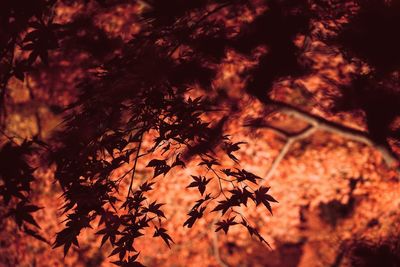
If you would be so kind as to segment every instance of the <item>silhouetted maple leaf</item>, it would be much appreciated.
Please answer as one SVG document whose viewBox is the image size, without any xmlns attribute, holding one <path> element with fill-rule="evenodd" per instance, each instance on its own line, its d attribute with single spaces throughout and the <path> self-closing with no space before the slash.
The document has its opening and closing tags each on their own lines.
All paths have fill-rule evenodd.
<svg viewBox="0 0 400 267">
<path fill-rule="evenodd" d="M 211 199 L 212 197 L 211 198 L 211 193 L 208 193 L 204 198 L 197 200 L 195 205 L 193 206 L 192 210 L 196 209 L 201 206 L 204 202 Z"/>
<path fill-rule="evenodd" d="M 211 169 L 213 165 L 220 165 L 220 163 L 215 159 L 207 160 L 209 159 L 202 159 L 202 160 L 199 164 L 199 166 L 204 165 L 205 165 L 210 169 Z"/>
<path fill-rule="evenodd" d="M 31 229 L 27 228 L 29 227 L 24 227 L 24 229 L 23 229 L 25 233 L 37 239 L 38 240 L 39 240 L 48 244 L 49 243 L 45 238 L 35 231 Z"/>
<path fill-rule="evenodd" d="M 244 187 L 243 190 L 239 188 L 238 188 L 228 191 L 232 194 L 231 199 L 241 203 L 247 206 L 247 202 L 249 198 L 252 199 L 254 199 L 253 194 Z"/>
<path fill-rule="evenodd" d="M 236 168 L 237 171 L 232 171 L 229 169 L 223 169 L 222 172 L 226 174 L 228 176 L 232 176 L 236 178 L 238 182 L 241 182 L 247 180 L 255 184 L 257 184 L 257 179 L 261 179 L 262 178 L 258 176 L 245 170 L 244 169 L 240 170 Z"/>
<path fill-rule="evenodd" d="M 257 206 L 262 203 L 269 211 L 272 215 L 272 208 L 270 204 L 270 202 L 277 202 L 271 195 L 267 194 L 270 188 L 261 186 L 261 187 L 254 192 L 255 198 L 255 202 Z"/>
<path fill-rule="evenodd" d="M 176 166 L 180 166 L 185 167 L 185 163 L 180 159 L 180 155 L 179 153 L 176 157 L 176 158 L 174 162 L 171 166 L 171 168 Z"/>
<path fill-rule="evenodd" d="M 236 201 L 234 202 L 231 200 L 221 200 L 223 201 L 218 201 L 219 204 L 211 211 L 213 212 L 221 210 L 222 211 L 222 215 L 226 213 L 227 210 L 233 206 L 238 206 L 238 203 Z"/>
<path fill-rule="evenodd" d="M 156 230 L 153 236 L 153 237 L 157 237 L 158 236 L 162 238 L 169 248 L 170 248 L 170 242 L 174 243 L 174 242 L 171 237 L 167 234 L 167 230 L 166 229 L 161 227 L 159 229 L 156 225 Z"/>
<path fill-rule="evenodd" d="M 192 176 L 195 181 L 188 185 L 187 187 L 197 187 L 202 196 L 206 188 L 206 186 L 211 180 L 211 178 L 207 178 L 203 176 L 193 176 L 192 174 Z"/>
<path fill-rule="evenodd" d="M 246 144 L 246 142 L 239 142 L 233 143 L 229 142 L 225 142 L 224 145 L 224 149 L 228 155 L 233 161 L 238 162 L 238 160 L 232 153 L 240 149 L 239 145 L 244 144 Z"/>
<path fill-rule="evenodd" d="M 166 162 L 165 160 L 153 159 L 148 163 L 147 167 L 153 167 L 154 169 L 154 173 L 153 178 L 157 177 L 158 175 L 163 174 L 165 175 L 171 168 Z"/>
<path fill-rule="evenodd" d="M 186 227 L 190 228 L 194 225 L 195 221 L 203 216 L 203 212 L 205 211 L 206 207 L 203 207 L 199 209 L 201 210 L 195 209 L 193 209 L 188 213 L 189 217 L 184 223 L 183 226 L 188 226 Z"/>
<path fill-rule="evenodd" d="M 166 218 L 163 211 L 159 208 L 165 204 L 156 203 L 156 201 L 153 201 L 148 207 L 143 209 L 144 211 L 149 212 L 150 212 L 157 215 L 159 217 L 161 217 Z"/>
<path fill-rule="evenodd" d="M 239 223 L 242 225 L 247 229 L 250 235 L 251 236 L 255 235 L 259 240 L 259 241 L 264 243 L 269 247 L 271 248 L 269 244 L 261 235 L 258 231 L 258 230 L 253 227 L 250 225 L 249 225 L 247 221 L 245 221 L 242 217 L 242 221 Z"/>
<path fill-rule="evenodd" d="M 136 261 L 140 253 L 138 253 L 133 256 L 128 256 L 128 259 L 126 260 L 122 260 L 111 262 L 114 264 L 118 266 L 127 267 L 145 267 L 144 265 L 139 262 Z"/>
<path fill-rule="evenodd" d="M 140 188 L 141 191 L 146 192 L 152 190 L 152 185 L 156 184 L 154 183 L 156 182 L 147 182 L 147 181 L 141 185 Z"/>
<path fill-rule="evenodd" d="M 76 245 L 74 246 L 79 246 L 78 242 L 77 237 L 79 233 L 79 230 L 72 227 L 68 227 L 57 233 L 56 239 L 54 243 L 53 244 L 53 248 L 56 248 L 60 246 L 64 246 L 64 257 L 66 256 L 72 244 Z"/>
<path fill-rule="evenodd" d="M 217 227 L 218 226 L 215 231 L 216 232 L 220 231 L 222 229 L 226 235 L 230 227 L 231 226 L 239 224 L 233 220 L 235 220 L 235 217 L 231 217 L 233 218 L 228 218 L 227 220 L 223 220 L 219 222 L 216 223 Z"/>
</svg>

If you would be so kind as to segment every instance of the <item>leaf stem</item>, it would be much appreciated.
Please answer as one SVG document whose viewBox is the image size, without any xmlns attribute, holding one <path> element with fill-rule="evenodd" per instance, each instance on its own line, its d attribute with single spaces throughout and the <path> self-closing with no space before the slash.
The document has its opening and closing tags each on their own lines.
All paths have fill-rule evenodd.
<svg viewBox="0 0 400 267">
<path fill-rule="evenodd" d="M 134 177 L 136 170 L 136 168 L 139 157 L 140 150 L 142 142 L 144 132 L 143 132 L 140 137 L 137 151 L 134 164 L 132 171 L 132 174 L 130 184 L 129 186 L 127 198 L 129 198 L 130 193 L 132 190 L 133 183 Z"/>
</svg>

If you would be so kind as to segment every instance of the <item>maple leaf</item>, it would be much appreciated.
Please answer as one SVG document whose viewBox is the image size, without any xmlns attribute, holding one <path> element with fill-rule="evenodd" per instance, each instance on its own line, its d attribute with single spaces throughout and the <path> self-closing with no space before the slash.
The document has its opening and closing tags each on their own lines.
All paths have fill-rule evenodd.
<svg viewBox="0 0 400 267">
<path fill-rule="evenodd" d="M 205 211 L 206 207 L 203 207 L 199 209 L 201 210 L 196 209 L 192 209 L 189 213 L 189 218 L 184 222 L 183 226 L 188 226 L 186 227 L 190 228 L 194 225 L 195 221 L 203 216 L 203 212 Z"/>
<path fill-rule="evenodd" d="M 155 217 L 148 218 L 146 214 L 145 216 L 140 219 L 138 223 L 138 227 L 139 226 L 142 228 L 149 227 L 149 226 L 148 222 L 152 221 Z"/>
<path fill-rule="evenodd" d="M 260 242 L 264 243 L 270 248 L 272 247 L 269 244 L 261 235 L 255 228 L 250 225 L 242 218 L 242 221 L 239 223 L 242 225 L 247 229 L 250 235 L 251 236 L 255 235 L 259 240 Z"/>
<path fill-rule="evenodd" d="M 239 145 L 244 144 L 246 144 L 246 142 L 236 142 L 238 143 L 225 142 L 225 146 L 224 148 L 227 154 L 233 161 L 238 162 L 239 160 L 231 153 L 240 149 Z"/>
<path fill-rule="evenodd" d="M 174 243 L 174 242 L 171 237 L 167 234 L 167 230 L 166 229 L 161 227 L 159 229 L 156 225 L 156 230 L 153 236 L 153 237 L 157 237 L 158 236 L 162 238 L 169 248 L 170 248 L 170 242 Z"/>
<path fill-rule="evenodd" d="M 152 202 L 149 206 L 149 207 L 142 209 L 146 212 L 150 212 L 157 215 L 158 217 L 162 217 L 166 218 L 163 212 L 163 211 L 159 210 L 161 209 L 159 208 L 165 204 L 161 204 L 159 203 L 157 204 L 155 200 L 154 202 Z"/>
<path fill-rule="evenodd" d="M 256 230 L 252 227 L 243 219 L 242 220 L 241 224 L 246 227 L 246 228 L 248 231 L 251 237 L 252 236 L 256 233 Z"/>
<path fill-rule="evenodd" d="M 202 176 L 193 176 L 192 174 L 192 176 L 195 181 L 194 181 L 186 187 L 188 188 L 193 187 L 197 187 L 202 196 L 206 188 L 206 185 L 210 182 L 211 178 L 207 179 L 206 177 Z"/>
<path fill-rule="evenodd" d="M 24 227 L 24 232 L 29 235 L 37 239 L 38 240 L 39 240 L 48 244 L 49 242 L 43 237 L 35 231 L 31 229 L 27 228 L 29 227 Z"/>
<path fill-rule="evenodd" d="M 154 173 L 153 178 L 154 178 L 161 174 L 162 174 L 166 175 L 164 174 L 168 173 L 171 168 L 168 164 L 167 166 L 166 160 L 164 160 L 154 159 L 150 161 L 146 167 L 153 167 L 154 169 Z"/>
<path fill-rule="evenodd" d="M 257 206 L 262 203 L 269 211 L 272 215 L 272 208 L 270 204 L 270 202 L 277 202 L 271 195 L 267 194 L 270 188 L 261 186 L 261 187 L 254 192 L 255 197 L 255 201 L 256 205 Z"/>
<path fill-rule="evenodd" d="M 200 206 L 206 201 L 211 199 L 211 195 L 209 192 L 204 198 L 197 200 L 195 205 L 193 206 L 192 210 L 195 209 L 196 209 Z"/>
<path fill-rule="evenodd" d="M 262 178 L 258 176 L 245 170 L 244 169 L 240 170 L 236 168 L 237 171 L 232 171 L 229 169 L 223 169 L 221 170 L 224 174 L 228 176 L 232 176 L 236 178 L 238 182 L 241 182 L 247 180 L 255 184 L 257 184 L 257 179 L 261 179 Z"/>
<path fill-rule="evenodd" d="M 137 261 L 136 261 L 140 253 L 138 253 L 132 256 L 128 256 L 128 259 L 123 261 L 122 260 L 111 262 L 114 264 L 118 266 L 127 267 L 145 267 L 144 265 Z"/>
<path fill-rule="evenodd" d="M 198 166 L 205 165 L 210 169 L 211 169 L 213 165 L 220 165 L 220 163 L 215 159 L 208 160 L 206 159 L 202 159 L 202 163 L 201 161 L 198 165 L 200 165 Z"/>
<path fill-rule="evenodd" d="M 96 235 L 103 235 L 101 242 L 101 246 L 99 247 L 102 247 L 109 238 L 112 245 L 114 245 L 116 237 L 116 236 L 121 233 L 118 230 L 118 225 L 120 224 L 117 224 L 113 226 L 109 225 L 107 227 L 100 230 L 96 232 Z"/>
<path fill-rule="evenodd" d="M 214 212 L 217 211 L 222 210 L 222 215 L 226 213 L 227 210 L 233 206 L 238 206 L 238 204 L 237 203 L 232 201 L 232 199 L 228 199 L 230 200 L 226 200 L 218 201 L 219 204 L 210 212 Z"/>
<path fill-rule="evenodd" d="M 60 246 L 64 245 L 64 258 L 67 254 L 69 249 L 72 244 L 79 247 L 77 236 L 78 236 L 80 231 L 79 229 L 75 229 L 75 227 L 68 227 L 57 233 L 56 239 L 54 243 L 53 244 L 53 248 L 56 248 Z"/>
<path fill-rule="evenodd" d="M 262 178 L 258 176 L 243 169 L 242 168 L 241 172 L 243 176 L 242 175 L 242 179 L 250 181 L 251 182 L 255 184 L 257 184 L 257 179 L 261 179 Z M 238 179 L 239 183 L 241 180 L 241 179 Z"/>
<path fill-rule="evenodd" d="M 32 213 L 40 209 L 42 209 L 41 208 L 34 205 L 25 205 L 26 203 L 25 201 L 21 201 L 21 202 L 17 204 L 16 209 L 12 209 L 10 210 L 14 211 L 14 216 L 19 226 L 21 226 L 23 221 L 25 221 L 37 227 L 37 228 L 41 228 L 40 227 L 37 223 L 33 217 L 30 213 Z"/>
<path fill-rule="evenodd" d="M 122 260 L 110 262 L 118 266 L 127 267 L 145 267 L 144 265 L 137 261 L 136 261 L 140 253 L 138 253 L 132 256 L 128 256 L 128 259 L 126 260 Z"/>
<path fill-rule="evenodd" d="M 252 199 L 254 198 L 252 193 L 245 188 L 247 187 L 244 187 L 242 191 L 240 188 L 233 189 L 228 191 L 232 194 L 231 197 L 232 198 L 230 198 L 233 203 L 241 203 L 245 205 L 247 208 L 247 202 L 249 198 Z"/>
<path fill-rule="evenodd" d="M 139 262 L 136 261 L 136 260 L 138 257 L 140 253 L 135 254 L 137 255 L 132 256 L 128 256 L 128 260 L 127 264 L 128 263 L 126 267 L 144 267 L 144 265 Z"/>
<path fill-rule="evenodd" d="M 233 220 L 236 218 L 234 217 L 216 223 L 217 227 L 218 226 L 215 231 L 216 232 L 220 231 L 222 229 L 226 235 L 228 231 L 231 226 L 239 224 Z"/>
<path fill-rule="evenodd" d="M 184 168 L 186 166 L 184 162 L 180 159 L 180 155 L 179 153 L 176 157 L 175 161 L 174 162 L 171 167 L 171 168 L 177 166 L 182 166 Z"/>
<path fill-rule="evenodd" d="M 130 211 L 131 210 L 137 210 L 141 207 L 143 206 L 142 202 L 147 199 L 143 194 L 142 191 L 136 191 L 133 197 L 128 197 L 121 207 L 124 208 L 128 207 Z"/>
<path fill-rule="evenodd" d="M 142 192 L 146 192 L 152 190 L 152 185 L 156 184 L 154 183 L 156 182 L 146 182 L 144 183 L 139 187 Z"/>
</svg>

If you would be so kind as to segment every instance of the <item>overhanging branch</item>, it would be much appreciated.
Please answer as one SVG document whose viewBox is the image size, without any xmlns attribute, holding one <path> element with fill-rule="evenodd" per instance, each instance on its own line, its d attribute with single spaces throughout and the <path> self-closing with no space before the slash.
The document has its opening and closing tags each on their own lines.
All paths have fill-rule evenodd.
<svg viewBox="0 0 400 267">
<path fill-rule="evenodd" d="M 279 111 L 298 118 L 308 123 L 308 127 L 298 133 L 290 134 L 281 129 L 271 126 L 262 126 L 269 129 L 279 135 L 285 137 L 286 141 L 276 157 L 273 161 L 271 166 L 264 176 L 265 180 L 267 180 L 273 176 L 277 168 L 286 155 L 289 151 L 293 143 L 306 138 L 313 134 L 317 130 L 321 130 L 336 134 L 354 141 L 368 145 L 378 150 L 381 154 L 384 161 L 389 168 L 395 168 L 398 173 L 400 172 L 398 166 L 399 160 L 389 146 L 375 142 L 366 132 L 358 130 L 327 120 L 316 115 L 314 115 L 299 108 L 284 102 L 274 100 L 270 100 L 264 104 L 272 105 L 278 108 Z"/>
<path fill-rule="evenodd" d="M 287 103 L 278 101 L 271 101 L 271 104 L 277 106 L 280 110 L 282 112 L 286 114 L 292 115 L 307 122 L 320 130 L 322 130 L 333 133 L 337 134 L 344 137 L 367 145 L 375 148 L 381 153 L 383 158 L 386 163 L 390 168 L 397 167 L 398 163 L 398 159 L 391 149 L 391 148 L 383 144 L 378 143 L 373 140 L 372 139 L 367 132 L 362 131 L 347 127 L 338 123 L 332 122 L 320 117 L 309 113 Z"/>
</svg>

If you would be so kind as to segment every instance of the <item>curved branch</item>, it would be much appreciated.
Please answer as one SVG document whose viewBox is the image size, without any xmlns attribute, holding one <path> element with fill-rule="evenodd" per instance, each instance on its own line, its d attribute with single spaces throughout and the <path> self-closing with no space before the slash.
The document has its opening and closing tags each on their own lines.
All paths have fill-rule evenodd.
<svg viewBox="0 0 400 267">
<path fill-rule="evenodd" d="M 317 128 L 315 126 L 311 126 L 307 127 L 298 133 L 287 135 L 286 136 L 286 142 L 280 151 L 278 155 L 274 160 L 270 168 L 264 176 L 264 180 L 267 180 L 272 177 L 280 163 L 289 151 L 293 143 L 300 140 L 304 139 L 308 137 L 315 132 Z M 281 134 L 280 130 L 278 133 Z"/>
<path fill-rule="evenodd" d="M 212 231 L 212 238 L 213 250 L 215 258 L 218 263 L 221 267 L 228 267 L 228 264 L 225 263 L 220 256 L 219 250 L 218 239 L 218 232 Z M 214 224 L 218 222 L 218 221 L 217 217 L 215 217 L 213 221 L 212 225 L 216 225 Z"/>
<path fill-rule="evenodd" d="M 367 132 L 354 129 L 325 119 L 309 113 L 287 103 L 273 100 L 264 103 L 267 104 L 271 104 L 277 107 L 282 112 L 288 115 L 291 115 L 307 122 L 310 125 L 300 132 L 292 134 L 274 126 L 264 125 L 261 127 L 267 128 L 277 134 L 284 137 L 286 141 L 276 158 L 273 161 L 270 168 L 264 176 L 264 180 L 267 180 L 272 177 L 281 162 L 289 151 L 294 142 L 307 138 L 317 130 L 324 130 L 331 133 L 337 134 L 341 136 L 370 146 L 378 150 L 381 154 L 385 162 L 389 168 L 395 167 L 397 172 L 400 172 L 400 170 L 398 166 L 399 162 L 397 157 L 388 146 L 378 143 L 371 139 Z"/>
<path fill-rule="evenodd" d="M 299 118 L 307 122 L 320 130 L 324 130 L 328 132 L 334 133 L 350 139 L 367 145 L 373 147 L 379 151 L 382 155 L 383 159 L 390 168 L 395 167 L 397 168 L 399 159 L 388 146 L 376 142 L 371 138 L 367 132 L 358 130 L 348 127 L 342 125 L 338 123 L 330 121 L 315 115 L 309 113 L 287 103 L 273 100 L 268 103 L 274 105 L 281 111 L 285 113 Z"/>
</svg>

